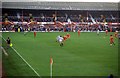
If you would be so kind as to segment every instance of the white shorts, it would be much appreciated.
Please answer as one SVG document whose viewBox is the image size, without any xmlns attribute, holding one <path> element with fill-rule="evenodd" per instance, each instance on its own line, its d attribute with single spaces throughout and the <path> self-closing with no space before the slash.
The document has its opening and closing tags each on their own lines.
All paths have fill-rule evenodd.
<svg viewBox="0 0 120 78">
<path fill-rule="evenodd" d="M 96 33 L 99 34 L 99 32 Z"/>
<path fill-rule="evenodd" d="M 62 40 L 59 40 L 59 43 L 62 43 Z"/>
</svg>

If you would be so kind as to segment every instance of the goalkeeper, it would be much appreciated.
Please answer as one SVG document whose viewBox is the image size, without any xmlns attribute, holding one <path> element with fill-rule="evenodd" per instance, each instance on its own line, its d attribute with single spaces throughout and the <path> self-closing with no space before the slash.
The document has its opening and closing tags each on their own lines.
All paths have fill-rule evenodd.
<svg viewBox="0 0 120 78">
<path fill-rule="evenodd" d="M 7 48 L 10 47 L 11 41 L 12 40 L 8 37 L 6 41 L 7 43 Z"/>
</svg>

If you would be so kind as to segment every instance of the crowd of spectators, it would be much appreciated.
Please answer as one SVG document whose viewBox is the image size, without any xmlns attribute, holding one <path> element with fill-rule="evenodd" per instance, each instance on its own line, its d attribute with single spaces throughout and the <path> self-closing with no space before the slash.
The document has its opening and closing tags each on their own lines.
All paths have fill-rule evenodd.
<svg viewBox="0 0 120 78">
<path fill-rule="evenodd" d="M 47 32 L 55 32 L 53 31 L 58 32 L 72 32 L 70 31 L 75 32 L 77 32 L 79 28 L 82 32 L 94 32 L 98 30 L 98 28 L 101 32 L 106 30 L 106 28 L 109 32 L 111 27 L 113 31 L 120 30 L 118 27 L 114 27 L 113 25 L 113 27 L 111 26 L 97 25 L 99 26 L 93 25 L 83 25 L 85 26 L 81 25 L 83 26 L 79 25 L 80 26 L 75 25 L 69 26 L 67 25 L 63 26 L 49 25 L 35 25 L 31 26 L 25 25 L 8 25 L 6 26 L 2 26 L 2 31 L 18 31 L 18 28 L 20 28 L 21 32 L 26 31 L 37 31 L 44 32 L 42 31 Z"/>
<path fill-rule="evenodd" d="M 39 11 L 37 10 L 29 12 L 31 10 L 16 10 L 18 11 L 10 9 L 9 9 L 6 14 L 6 10 L 3 9 L 3 16 L 2 21 L 5 22 L 7 18 L 7 21 L 14 22 L 19 22 L 16 24 L 5 24 L 7 25 L 3 24 L 2 27 L 2 31 L 17 31 L 17 30 L 19 27 L 21 31 L 28 31 L 28 30 L 32 31 L 36 30 L 34 31 L 66 31 L 64 32 L 77 31 L 79 28 L 82 31 L 86 31 L 90 32 L 97 31 L 99 29 L 101 31 L 105 31 L 107 28 L 109 31 L 111 27 L 113 30 L 113 31 L 117 29 L 119 29 L 118 26 L 107 25 L 103 24 L 92 24 L 94 25 L 88 24 L 83 24 L 83 22 L 88 23 L 94 22 L 92 21 L 92 17 L 94 18 L 94 21 L 99 22 L 104 22 L 102 23 L 109 22 L 118 22 L 119 20 L 119 18 L 117 18 L 117 12 L 115 12 L 111 13 L 110 17 L 109 15 L 108 12 L 101 11 L 102 14 L 101 15 L 97 15 L 101 13 L 97 12 L 98 11 L 93 12 L 90 12 L 90 10 L 88 14 L 88 11 L 73 11 L 75 10 L 71 11 L 55 11 L 51 10 L 47 11 Z M 31 22 L 30 20 L 34 21 L 35 22 L 59 22 L 63 23 L 64 22 L 69 22 L 67 23 L 72 22 L 82 23 L 80 24 L 76 24 L 72 25 L 68 24 L 63 25 L 53 24 L 55 25 L 51 24 L 34 24 L 30 25 L 26 24 L 25 25 L 20 22 Z M 111 17 L 112 14 L 113 16 L 116 14 L 116 16 L 114 17 Z M 94 15 L 91 17 L 90 15 Z M 105 15 L 102 15 L 103 14 Z"/>
</svg>

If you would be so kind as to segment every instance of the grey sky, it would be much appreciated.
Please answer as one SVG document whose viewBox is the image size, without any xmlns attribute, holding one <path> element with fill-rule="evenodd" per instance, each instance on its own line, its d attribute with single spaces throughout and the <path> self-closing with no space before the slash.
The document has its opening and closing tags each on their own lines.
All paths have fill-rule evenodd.
<svg viewBox="0 0 120 78">
<path fill-rule="evenodd" d="M 120 0 L 88 0 L 90 1 L 86 0 L 0 0 L 0 1 L 5 2 L 29 2 L 38 1 L 42 1 L 46 2 L 44 1 L 55 2 L 53 1 L 58 2 L 120 2 Z"/>
</svg>

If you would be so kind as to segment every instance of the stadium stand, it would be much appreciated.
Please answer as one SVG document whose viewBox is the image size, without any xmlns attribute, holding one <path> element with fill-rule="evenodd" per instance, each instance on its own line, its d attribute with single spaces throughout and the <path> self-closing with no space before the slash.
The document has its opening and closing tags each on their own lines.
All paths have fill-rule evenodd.
<svg viewBox="0 0 120 78">
<path fill-rule="evenodd" d="M 120 21 L 118 7 L 118 3 L 96 3 L 98 2 L 89 3 L 81 2 L 83 3 L 69 2 L 19 2 L 21 3 L 15 2 L 4 2 L 2 6 L 3 6 L 3 13 L 2 11 L 3 18 L 2 18 L 4 23 L 6 20 L 5 14 L 7 14 L 7 21 L 8 21 L 12 22 L 12 28 L 8 28 L 11 27 L 11 24 L 3 24 L 3 30 L 10 30 L 16 27 L 26 28 L 30 27 L 32 31 L 33 30 L 35 29 L 39 31 L 40 30 L 45 30 L 50 28 L 50 30 L 55 30 L 55 29 L 55 25 L 57 29 L 56 30 L 62 30 L 62 32 L 64 28 L 69 31 L 72 31 L 74 27 L 75 28 L 78 28 L 75 26 L 79 26 L 80 29 L 84 31 L 84 30 L 88 31 L 96 31 L 97 29 L 101 29 L 99 30 L 103 31 L 108 28 L 110 29 L 110 27 L 117 29 L 118 29 L 119 21 Z M 27 23 L 31 22 L 30 19 L 34 22 L 30 24 L 25 24 L 22 22 L 27 22 Z M 15 27 L 13 24 L 13 22 L 17 22 L 18 22 Z M 46 23 L 48 24 L 41 24 L 42 22 Z M 72 30 L 71 28 L 70 26 L 72 26 Z M 112 24 L 113 22 L 114 24 L 114 25 Z M 29 15 L 31 14 L 32 16 Z M 39 28 L 41 29 L 36 29 Z M 7 25 L 9 26 L 6 26 Z"/>
</svg>

